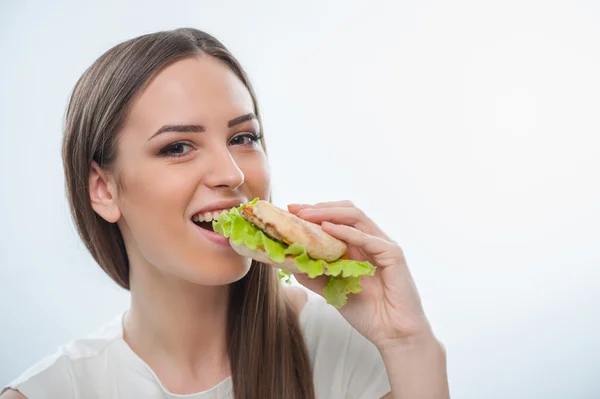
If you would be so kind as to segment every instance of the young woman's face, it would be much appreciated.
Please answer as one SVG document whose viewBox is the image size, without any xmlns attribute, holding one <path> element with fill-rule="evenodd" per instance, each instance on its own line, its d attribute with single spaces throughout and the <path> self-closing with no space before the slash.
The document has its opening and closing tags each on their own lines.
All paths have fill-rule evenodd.
<svg viewBox="0 0 600 399">
<path fill-rule="evenodd" d="M 196 224 L 196 216 L 201 215 L 200 220 L 209 220 L 220 210 L 229 208 L 256 197 L 267 199 L 270 191 L 270 182 L 267 161 L 260 139 L 261 129 L 254 115 L 254 105 L 248 90 L 231 69 L 215 58 L 204 55 L 196 58 L 185 59 L 172 64 L 155 77 L 134 104 L 119 138 L 116 166 L 121 186 L 116 197 L 121 216 L 119 223 L 132 262 L 144 262 L 156 268 L 161 272 L 204 285 L 228 284 L 243 277 L 248 271 L 250 260 L 239 256 L 231 249 L 226 240 L 210 230 Z"/>
</svg>

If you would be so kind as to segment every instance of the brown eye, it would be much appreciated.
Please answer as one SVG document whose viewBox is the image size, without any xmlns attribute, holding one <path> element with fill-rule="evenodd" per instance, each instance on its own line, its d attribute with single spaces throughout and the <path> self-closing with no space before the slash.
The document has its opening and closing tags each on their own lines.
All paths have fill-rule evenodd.
<svg viewBox="0 0 600 399">
<path fill-rule="evenodd" d="M 193 149 L 191 145 L 183 142 L 177 142 L 169 145 L 163 148 L 159 153 L 159 155 L 166 156 L 170 156 L 177 157 L 185 155 Z"/>
<path fill-rule="evenodd" d="M 233 137 L 235 138 L 232 138 L 230 143 L 233 145 L 254 145 L 254 144 L 259 142 L 261 138 L 262 137 L 258 135 L 253 133 L 246 133 Z"/>
</svg>

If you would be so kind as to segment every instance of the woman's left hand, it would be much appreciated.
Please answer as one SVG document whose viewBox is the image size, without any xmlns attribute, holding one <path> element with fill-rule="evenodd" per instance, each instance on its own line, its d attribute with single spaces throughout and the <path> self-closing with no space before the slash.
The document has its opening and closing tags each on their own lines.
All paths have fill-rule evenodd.
<svg viewBox="0 0 600 399">
<path fill-rule="evenodd" d="M 288 206 L 289 211 L 304 219 L 321 225 L 324 231 L 348 244 L 349 250 L 348 255 L 350 259 L 370 262 L 377 267 L 375 275 L 361 278 L 362 292 L 349 295 L 348 303 L 338 310 L 354 328 L 378 347 L 380 351 L 399 345 L 405 345 L 417 338 L 433 336 L 427 319 L 424 313 L 418 291 L 407 266 L 403 252 L 399 245 L 388 238 L 375 223 L 350 201 L 320 203 L 313 205 L 292 204 Z M 312 280 L 304 274 L 295 273 L 295 277 L 304 286 L 321 295 L 328 279 L 325 275 Z"/>
</svg>

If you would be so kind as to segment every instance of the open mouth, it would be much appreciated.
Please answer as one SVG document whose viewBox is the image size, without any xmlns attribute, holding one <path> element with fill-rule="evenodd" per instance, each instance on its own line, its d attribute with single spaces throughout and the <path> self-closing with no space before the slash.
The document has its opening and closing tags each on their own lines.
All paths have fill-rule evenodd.
<svg viewBox="0 0 600 399">
<path fill-rule="evenodd" d="M 221 211 L 207 212 L 203 214 L 195 214 L 192 218 L 192 222 L 198 226 L 204 229 L 209 231 L 213 231 L 213 223 L 212 225 L 213 220 L 218 220 L 219 216 L 223 211 L 222 209 Z"/>
<path fill-rule="evenodd" d="M 213 231 L 214 231 L 212 226 L 212 222 L 194 222 L 196 225 L 206 230 Z"/>
</svg>

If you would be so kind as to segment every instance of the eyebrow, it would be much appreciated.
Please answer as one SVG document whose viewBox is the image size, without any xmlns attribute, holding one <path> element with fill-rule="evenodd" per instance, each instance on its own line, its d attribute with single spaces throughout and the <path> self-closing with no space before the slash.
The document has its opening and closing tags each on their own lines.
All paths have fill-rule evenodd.
<svg viewBox="0 0 600 399">
<path fill-rule="evenodd" d="M 161 127 L 158 131 L 153 134 L 150 139 L 151 139 L 160 134 L 168 132 L 179 132 L 183 133 L 188 132 L 205 132 L 206 130 L 204 126 L 200 125 L 166 125 Z"/>
<path fill-rule="evenodd" d="M 230 128 L 237 125 L 250 120 L 257 119 L 256 115 L 253 113 L 249 113 L 244 115 L 237 117 L 233 119 L 228 122 L 228 127 Z"/>
<path fill-rule="evenodd" d="M 202 125 L 164 125 L 155 132 L 150 138 L 151 139 L 160 134 L 168 132 L 178 132 L 182 133 L 195 132 L 200 133 L 206 131 L 206 128 Z M 256 115 L 253 113 L 249 113 L 244 115 L 237 117 L 229 121 L 227 125 L 229 129 L 230 128 L 250 120 L 257 119 Z"/>
</svg>

